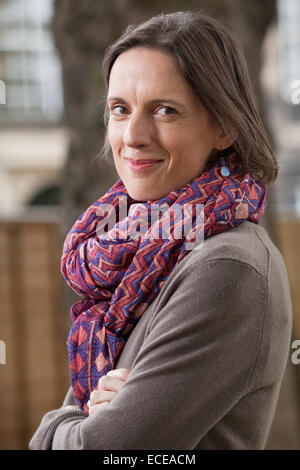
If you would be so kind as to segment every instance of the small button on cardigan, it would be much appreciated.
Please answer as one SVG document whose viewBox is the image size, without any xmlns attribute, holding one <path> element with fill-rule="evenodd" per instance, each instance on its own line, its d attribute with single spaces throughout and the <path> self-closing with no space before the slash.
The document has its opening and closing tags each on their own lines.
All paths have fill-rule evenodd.
<svg viewBox="0 0 300 470">
<path fill-rule="evenodd" d="M 115 368 L 125 367 L 131 370 L 130 375 L 120 391 L 108 406 L 100 409 L 90 417 L 76 406 L 71 387 L 67 393 L 61 408 L 46 413 L 29 444 L 30 449 L 166 450 L 227 449 L 264 449 L 275 411 L 281 385 L 290 350 L 292 327 L 292 310 L 290 290 L 286 268 L 281 255 L 263 227 L 247 221 L 239 226 L 208 238 L 200 249 L 191 251 L 172 272 L 164 286 L 133 329 L 116 363 Z"/>
</svg>

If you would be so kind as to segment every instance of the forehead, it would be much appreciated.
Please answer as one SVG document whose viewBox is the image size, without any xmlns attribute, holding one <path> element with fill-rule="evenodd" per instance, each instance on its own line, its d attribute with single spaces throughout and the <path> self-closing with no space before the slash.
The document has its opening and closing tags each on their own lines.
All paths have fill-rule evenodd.
<svg viewBox="0 0 300 470">
<path fill-rule="evenodd" d="M 175 58 L 168 54 L 159 50 L 140 46 L 128 50 L 118 56 L 111 70 L 109 85 L 109 95 L 119 95 L 122 93 L 141 93 L 149 95 L 158 93 L 161 94 L 189 95 L 191 92 L 191 87 L 183 75 L 179 67 Z"/>
</svg>

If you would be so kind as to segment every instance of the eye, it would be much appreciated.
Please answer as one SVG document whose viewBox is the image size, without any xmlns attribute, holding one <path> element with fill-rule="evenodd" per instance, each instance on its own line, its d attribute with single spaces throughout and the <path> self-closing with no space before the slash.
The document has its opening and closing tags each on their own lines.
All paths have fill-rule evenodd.
<svg viewBox="0 0 300 470">
<path fill-rule="evenodd" d="M 166 115 L 170 115 L 177 114 L 177 112 L 174 108 L 167 106 L 163 106 L 158 109 L 159 113 L 161 110 L 162 112 L 158 114 L 161 114 L 165 116 Z"/>
<path fill-rule="evenodd" d="M 123 106 L 119 105 L 114 105 L 116 106 L 112 106 L 112 108 L 111 108 L 114 113 L 118 115 L 122 115 L 125 114 L 126 110 L 127 109 Z"/>
</svg>

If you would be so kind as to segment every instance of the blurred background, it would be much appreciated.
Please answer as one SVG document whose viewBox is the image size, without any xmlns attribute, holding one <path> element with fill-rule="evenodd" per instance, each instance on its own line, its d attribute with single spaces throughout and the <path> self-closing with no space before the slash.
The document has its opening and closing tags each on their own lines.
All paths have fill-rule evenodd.
<svg viewBox="0 0 300 470">
<path fill-rule="evenodd" d="M 0 0 L 0 418 L 0 449 L 26 449 L 30 438 L 46 412 L 60 406 L 69 386 L 69 374 L 66 341 L 70 325 L 69 308 L 78 298 L 66 285 L 60 273 L 60 257 L 65 236 L 81 212 L 108 190 L 118 177 L 112 163 L 100 161 L 99 156 L 104 140 L 103 106 L 102 101 L 105 91 L 101 73 L 101 63 L 105 47 L 117 38 L 128 24 L 136 24 L 155 14 L 181 10 L 198 10 L 204 7 L 208 13 L 223 21 L 237 36 L 243 46 L 255 91 L 257 103 L 281 167 L 278 181 L 268 188 L 268 204 L 262 223 L 281 252 L 286 263 L 291 287 L 294 316 L 293 340 L 300 339 L 300 237 L 300 0 L 251 0 L 212 0 L 208 1 L 142 0 Z M 266 449 L 300 449 L 300 365 L 292 361 L 292 347 L 276 411 Z"/>
</svg>

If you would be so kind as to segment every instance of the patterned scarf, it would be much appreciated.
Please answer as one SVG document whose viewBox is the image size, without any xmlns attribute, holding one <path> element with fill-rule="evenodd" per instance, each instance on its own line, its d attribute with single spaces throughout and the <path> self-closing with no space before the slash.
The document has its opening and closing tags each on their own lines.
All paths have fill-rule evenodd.
<svg viewBox="0 0 300 470">
<path fill-rule="evenodd" d="M 79 407 L 88 413 L 86 404 L 92 391 L 97 385 L 100 377 L 112 369 L 125 344 L 129 334 L 139 319 L 160 291 L 173 270 L 188 253 L 200 246 L 199 241 L 239 225 L 246 220 L 259 224 L 266 205 L 266 186 L 255 180 L 251 172 L 243 170 L 235 152 L 224 159 L 229 172 L 226 177 L 220 162 L 180 188 L 155 201 L 138 202 L 132 199 L 120 179 L 101 197 L 80 215 L 69 232 L 64 243 L 61 264 L 61 271 L 65 280 L 73 290 L 84 298 L 71 307 L 72 327 L 68 337 L 68 347 L 71 381 L 74 396 Z M 178 212 L 185 215 L 178 218 Z M 129 211 L 125 211 L 124 201 Z"/>
</svg>

